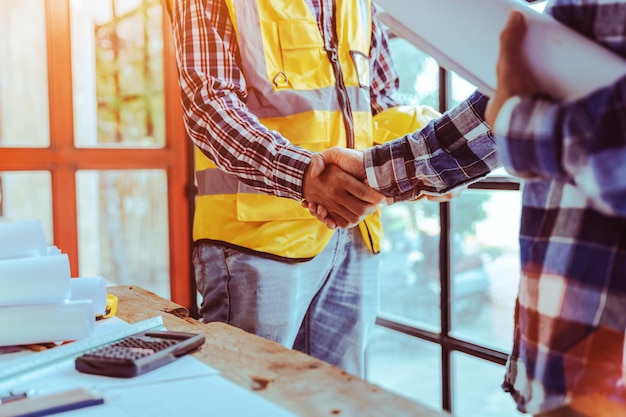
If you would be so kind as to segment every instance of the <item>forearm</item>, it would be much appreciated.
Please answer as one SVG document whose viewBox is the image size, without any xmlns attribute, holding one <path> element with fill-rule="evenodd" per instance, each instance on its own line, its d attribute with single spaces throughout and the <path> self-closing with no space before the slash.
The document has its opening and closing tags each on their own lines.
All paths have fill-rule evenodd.
<svg viewBox="0 0 626 417">
<path fill-rule="evenodd" d="M 575 102 L 557 103 L 542 99 L 513 98 L 506 102 L 495 123 L 500 160 L 511 174 L 527 179 L 551 179 L 572 184 L 590 199 L 596 202 L 598 209 L 608 214 L 626 215 L 626 176 L 623 171 L 626 164 L 626 117 L 624 113 L 626 78 Z"/>
<path fill-rule="evenodd" d="M 474 182 L 482 178 L 498 165 L 495 149 L 495 144 L 488 125 L 484 121 L 484 114 L 487 98 L 476 92 L 467 100 L 437 119 L 432 121 L 423 129 L 398 139 L 365 151 L 364 158 L 368 182 L 375 189 L 396 201 L 410 200 L 419 197 L 421 192 L 445 193 L 459 186 Z"/>
<path fill-rule="evenodd" d="M 276 132 L 269 131 L 243 108 L 224 108 L 223 100 L 214 99 L 200 107 L 185 109 L 185 116 L 188 135 L 197 147 L 220 169 L 236 176 L 241 181 L 265 193 L 298 200 L 302 200 L 302 178 L 311 158 L 312 152 L 294 146 Z"/>
<path fill-rule="evenodd" d="M 177 1 L 173 16 L 174 37 L 177 54 L 184 117 L 188 135 L 197 147 L 220 169 L 236 176 L 243 182 L 265 193 L 300 200 L 302 196 L 302 179 L 312 153 L 294 146 L 279 134 L 264 127 L 254 115 L 249 112 L 245 104 L 247 96 L 245 80 L 235 58 L 239 54 L 234 32 L 224 2 L 208 2 L 200 0 Z"/>
</svg>

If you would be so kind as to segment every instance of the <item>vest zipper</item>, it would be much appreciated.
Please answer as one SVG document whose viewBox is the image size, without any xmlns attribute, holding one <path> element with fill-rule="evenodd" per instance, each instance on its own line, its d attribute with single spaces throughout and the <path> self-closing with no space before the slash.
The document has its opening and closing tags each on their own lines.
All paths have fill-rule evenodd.
<svg viewBox="0 0 626 417">
<path fill-rule="evenodd" d="M 355 144 L 354 131 L 354 124 L 350 101 L 343 77 L 343 72 L 339 60 L 337 46 L 336 13 L 335 3 L 333 1 L 332 30 L 329 49 L 327 46 L 327 53 L 331 62 L 336 82 L 336 88 L 338 95 L 338 99 L 344 119 L 344 124 L 346 131 L 346 148 L 354 148 Z"/>
</svg>

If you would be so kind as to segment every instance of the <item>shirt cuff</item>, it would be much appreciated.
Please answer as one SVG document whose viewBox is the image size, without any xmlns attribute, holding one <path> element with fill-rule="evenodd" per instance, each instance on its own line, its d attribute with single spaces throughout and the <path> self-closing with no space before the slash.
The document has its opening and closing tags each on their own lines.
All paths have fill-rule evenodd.
<svg viewBox="0 0 626 417">
<path fill-rule="evenodd" d="M 371 148 L 364 150 L 363 154 L 365 169 L 367 182 L 370 187 L 378 191 L 380 190 L 380 188 L 376 177 L 376 173 L 373 164 L 372 149 Z"/>
<path fill-rule="evenodd" d="M 520 103 L 521 97 L 517 96 L 513 96 L 505 101 L 500 110 L 495 120 L 493 128 L 493 132 L 497 134 L 507 134 L 510 123 L 514 108 Z"/>
</svg>

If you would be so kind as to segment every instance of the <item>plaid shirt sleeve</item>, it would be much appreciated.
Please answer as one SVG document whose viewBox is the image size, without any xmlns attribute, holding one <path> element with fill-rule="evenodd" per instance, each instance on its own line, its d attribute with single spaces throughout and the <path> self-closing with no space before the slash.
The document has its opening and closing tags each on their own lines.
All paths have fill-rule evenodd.
<svg viewBox="0 0 626 417">
<path fill-rule="evenodd" d="M 546 100 L 514 97 L 505 103 L 494 126 L 500 159 L 505 167 L 511 174 L 528 179 L 553 179 L 572 184 L 594 202 L 597 209 L 607 214 L 626 216 L 626 128 L 626 77 L 575 102 L 555 103 Z"/>
<path fill-rule="evenodd" d="M 399 105 L 394 96 L 399 88 L 399 77 L 394 66 L 386 33 L 383 29 L 381 24 L 376 17 L 377 11 L 375 4 L 372 2 L 372 33 L 370 55 L 369 59 L 370 63 L 371 79 L 370 94 L 372 110 L 372 114 L 377 114 L 385 109 Z"/>
<path fill-rule="evenodd" d="M 466 185 L 482 178 L 498 165 L 494 141 L 489 126 L 483 121 L 484 113 L 488 98 L 476 92 L 469 99 L 447 112 L 440 118 L 432 121 L 423 129 L 382 145 L 366 150 L 364 156 L 367 178 L 370 185 L 396 202 L 418 198 L 422 192 L 442 194 L 462 185 Z"/>
<path fill-rule="evenodd" d="M 302 196 L 302 179 L 311 157 L 310 151 L 294 146 L 277 132 L 268 130 L 247 109 L 245 104 L 247 96 L 245 79 L 237 63 L 239 53 L 234 31 L 227 9 L 223 1 L 188 0 L 175 2 L 172 19 L 184 114 L 188 135 L 197 147 L 222 170 L 235 175 L 243 182 L 265 193 L 300 200 Z"/>
</svg>

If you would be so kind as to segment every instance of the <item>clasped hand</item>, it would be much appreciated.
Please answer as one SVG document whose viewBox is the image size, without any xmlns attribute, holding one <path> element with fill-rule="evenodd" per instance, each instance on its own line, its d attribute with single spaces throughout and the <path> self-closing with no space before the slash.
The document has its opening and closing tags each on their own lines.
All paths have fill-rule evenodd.
<svg viewBox="0 0 626 417">
<path fill-rule="evenodd" d="M 354 227 L 369 214 L 375 211 L 379 204 L 384 203 L 391 204 L 392 199 L 374 190 L 367 185 L 365 166 L 363 156 L 363 151 L 338 147 L 334 147 L 314 155 L 305 174 L 303 189 L 304 200 L 301 205 L 309 210 L 310 214 L 332 229 Z M 429 201 L 448 201 L 452 198 L 458 196 L 464 188 L 462 187 L 441 196 L 425 196 Z"/>
<path fill-rule="evenodd" d="M 369 187 L 365 180 L 365 170 L 362 151 L 336 147 L 327 150 L 314 155 L 305 173 L 303 184 L 303 207 L 308 208 L 312 215 L 332 229 L 354 227 L 366 216 L 374 212 L 380 203 L 385 202 L 385 196 Z"/>
</svg>

